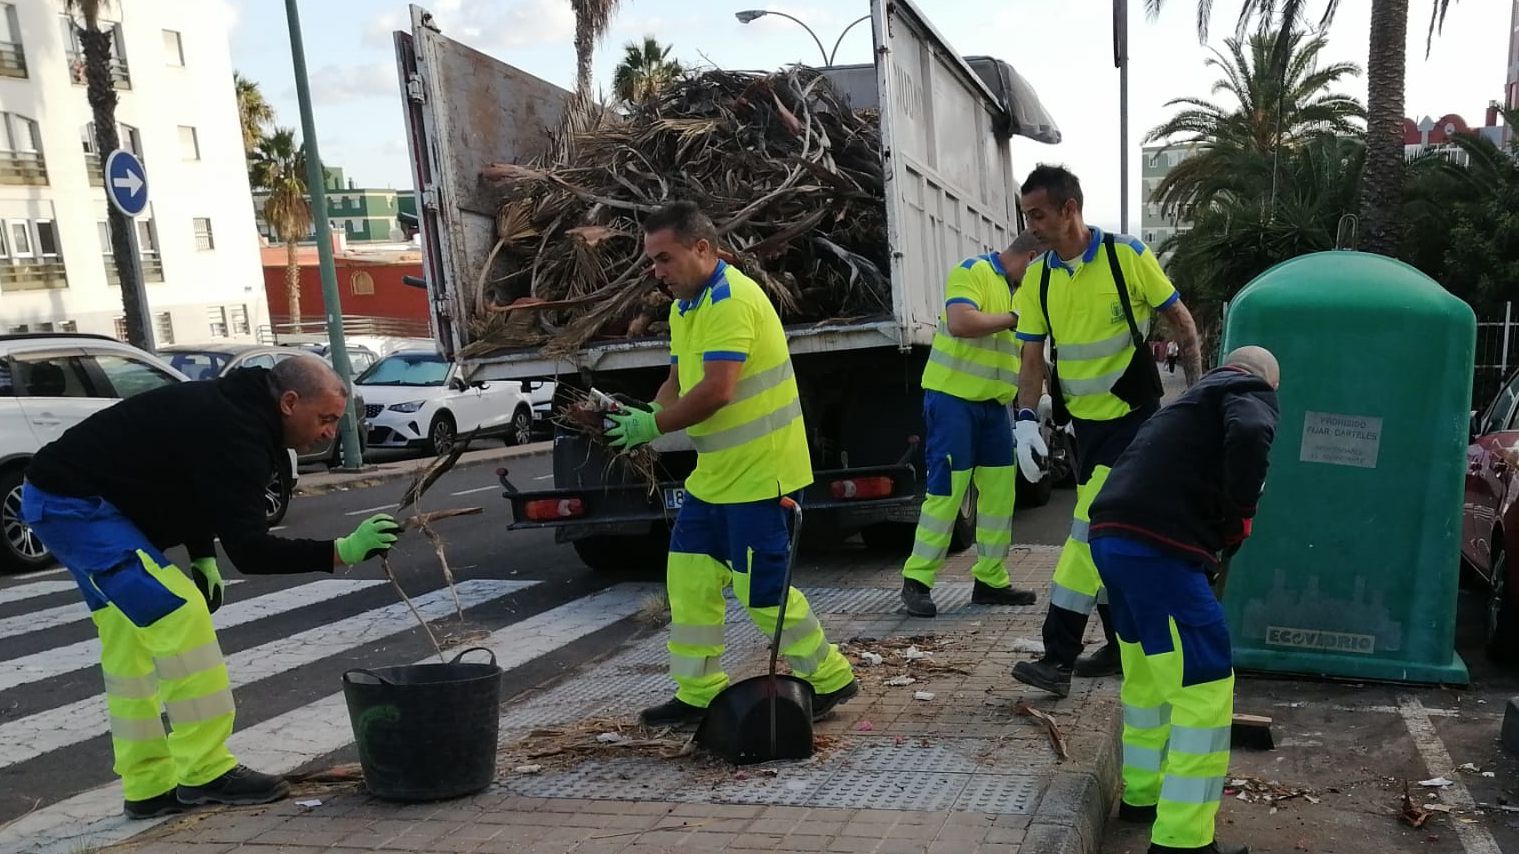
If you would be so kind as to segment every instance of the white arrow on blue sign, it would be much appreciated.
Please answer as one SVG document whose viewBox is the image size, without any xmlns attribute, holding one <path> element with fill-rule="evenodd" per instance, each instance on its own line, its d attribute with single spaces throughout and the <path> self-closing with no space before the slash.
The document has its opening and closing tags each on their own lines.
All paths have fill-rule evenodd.
<svg viewBox="0 0 1519 854">
<path fill-rule="evenodd" d="M 105 180 L 108 197 L 114 206 L 128 217 L 136 217 L 146 209 L 148 200 L 148 189 L 146 173 L 140 160 L 129 151 L 118 149 L 109 154 L 105 166 Z"/>
</svg>

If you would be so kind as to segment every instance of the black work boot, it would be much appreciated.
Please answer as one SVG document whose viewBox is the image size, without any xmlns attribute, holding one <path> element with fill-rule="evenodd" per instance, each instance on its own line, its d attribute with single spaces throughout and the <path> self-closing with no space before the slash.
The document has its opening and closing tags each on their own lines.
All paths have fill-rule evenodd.
<svg viewBox="0 0 1519 854">
<path fill-rule="evenodd" d="M 258 772 L 240 764 L 218 778 L 200 786 L 178 786 L 177 798 L 181 804 L 190 805 L 204 804 L 249 805 L 269 803 L 288 797 L 290 790 L 289 785 L 282 777 Z"/>
<path fill-rule="evenodd" d="M 1121 674 L 1122 670 L 1120 653 L 1119 649 L 1115 643 L 1107 643 L 1093 653 L 1079 657 L 1076 661 L 1073 669 L 1075 675 L 1087 678 L 1096 678 Z"/>
<path fill-rule="evenodd" d="M 918 581 L 909 578 L 904 580 L 902 595 L 903 604 L 908 613 L 913 616 L 931 618 L 936 616 L 937 612 L 936 606 L 932 599 L 930 588 Z"/>
<path fill-rule="evenodd" d="M 1157 808 L 1156 804 L 1142 805 L 1133 805 L 1126 802 L 1120 801 L 1118 812 L 1118 817 L 1120 821 L 1139 824 L 1153 824 L 1157 815 Z"/>
<path fill-rule="evenodd" d="M 689 704 L 677 698 L 673 698 L 668 702 L 645 709 L 640 714 L 640 721 L 643 725 L 651 727 L 676 727 L 700 722 L 705 715 L 707 709 Z"/>
<path fill-rule="evenodd" d="M 1063 698 L 1069 695 L 1071 676 L 1071 668 L 1058 666 L 1047 658 L 1034 661 L 1020 661 L 1012 669 L 1012 676 L 1019 681 Z"/>
<path fill-rule="evenodd" d="M 1249 854 L 1248 846 L 1236 843 L 1222 843 L 1215 841 L 1205 846 L 1189 848 L 1181 848 L 1165 846 L 1153 843 L 1149 847 L 1148 854 Z"/>
<path fill-rule="evenodd" d="M 1035 604 L 1037 597 L 1034 591 L 1010 586 L 1004 587 L 994 587 L 977 579 L 973 584 L 972 604 L 985 605 L 1025 606 Z"/>
<path fill-rule="evenodd" d="M 123 813 L 128 819 L 147 819 L 185 812 L 187 807 L 177 799 L 177 789 L 172 789 L 157 796 L 140 800 L 124 800 Z"/>
<path fill-rule="evenodd" d="M 821 720 L 834 711 L 836 707 L 847 702 L 859 693 L 858 681 L 852 679 L 849 683 L 837 690 L 825 693 L 815 693 L 812 705 L 812 717 L 814 722 Z"/>
</svg>

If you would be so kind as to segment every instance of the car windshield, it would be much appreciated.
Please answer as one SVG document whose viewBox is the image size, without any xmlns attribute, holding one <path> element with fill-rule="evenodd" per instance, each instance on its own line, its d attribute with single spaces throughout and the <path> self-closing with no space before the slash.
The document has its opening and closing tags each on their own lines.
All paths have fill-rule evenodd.
<svg viewBox="0 0 1519 854">
<path fill-rule="evenodd" d="M 412 352 L 394 354 L 376 363 L 356 380 L 357 385 L 384 386 L 441 386 L 445 381 L 450 365 L 440 353 Z"/>
<path fill-rule="evenodd" d="M 170 351 L 160 354 L 168 360 L 171 366 L 188 376 L 192 380 L 203 380 L 217 378 L 232 359 L 232 354 L 218 351 Z"/>
</svg>

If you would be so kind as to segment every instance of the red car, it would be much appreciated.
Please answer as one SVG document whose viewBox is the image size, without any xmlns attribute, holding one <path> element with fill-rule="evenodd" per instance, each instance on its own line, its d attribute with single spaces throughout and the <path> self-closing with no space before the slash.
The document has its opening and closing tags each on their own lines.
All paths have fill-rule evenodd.
<svg viewBox="0 0 1519 854">
<path fill-rule="evenodd" d="M 1482 583 L 1489 591 L 1487 615 L 1487 655 L 1496 662 L 1519 662 L 1519 479 L 1514 476 L 1519 467 L 1519 373 L 1514 374 L 1483 413 L 1473 413 L 1467 459 L 1462 538 L 1462 579 Z"/>
</svg>

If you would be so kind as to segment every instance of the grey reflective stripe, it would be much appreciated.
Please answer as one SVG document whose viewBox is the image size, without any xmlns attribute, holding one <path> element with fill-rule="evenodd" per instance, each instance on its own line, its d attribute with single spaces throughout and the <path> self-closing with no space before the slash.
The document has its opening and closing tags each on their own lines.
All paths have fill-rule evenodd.
<svg viewBox="0 0 1519 854">
<path fill-rule="evenodd" d="M 1203 778 L 1179 777 L 1168 773 L 1163 781 L 1160 799 L 1177 803 L 1206 804 L 1218 802 L 1221 798 L 1225 780 L 1223 776 Z"/>
<path fill-rule="evenodd" d="M 1226 750 L 1231 746 L 1231 727 L 1196 728 L 1173 725 L 1170 737 L 1170 748 L 1178 752 L 1193 754 L 1210 754 Z"/>
<path fill-rule="evenodd" d="M 809 655 L 787 655 L 786 657 L 792 669 L 797 673 L 802 675 L 811 674 L 818 670 L 831 652 L 831 648 L 829 644 L 820 640 L 817 650 Z"/>
<path fill-rule="evenodd" d="M 154 697 L 157 692 L 157 680 L 152 674 L 139 677 L 124 677 L 116 676 L 106 673 L 104 677 L 106 693 L 111 696 L 126 699 L 148 699 Z"/>
<path fill-rule="evenodd" d="M 785 407 L 745 423 L 715 433 L 703 435 L 688 435 L 697 451 L 703 453 L 711 453 L 730 449 L 762 437 L 787 426 L 803 415 L 799 398 L 793 398 Z"/>
<path fill-rule="evenodd" d="M 977 520 L 977 528 L 978 532 L 984 531 L 990 534 L 1010 533 L 1012 528 L 1012 516 L 1010 515 L 992 517 L 981 513 Z"/>
<path fill-rule="evenodd" d="M 940 561 L 946 558 L 949 543 L 938 544 L 926 542 L 922 540 L 915 540 L 911 556 L 928 561 Z"/>
<path fill-rule="evenodd" d="M 1171 705 L 1165 705 L 1150 707 L 1138 707 L 1125 704 L 1123 708 L 1125 725 L 1140 729 L 1152 729 L 1167 725 L 1171 717 Z"/>
<path fill-rule="evenodd" d="M 947 536 L 951 534 L 955 523 L 955 519 L 939 519 L 925 513 L 920 516 L 918 525 L 919 533 L 927 532 L 938 535 Z"/>
<path fill-rule="evenodd" d="M 1096 599 L 1096 604 L 1101 605 L 1109 605 L 1109 599 L 1108 592 L 1105 586 L 1099 588 Z"/>
<path fill-rule="evenodd" d="M 1061 361 L 1098 359 L 1119 354 L 1132 347 L 1133 341 L 1131 334 L 1126 330 L 1102 341 L 1079 344 L 1069 344 L 1062 342 L 1058 345 L 1058 354 Z M 1148 334 L 1149 319 L 1138 325 L 1142 334 Z M 1062 377 L 1062 385 L 1066 381 Z"/>
<path fill-rule="evenodd" d="M 1123 747 L 1123 766 L 1153 772 L 1159 772 L 1162 768 L 1163 761 L 1165 754 L 1162 750 L 1138 746 L 1125 743 Z"/>
<path fill-rule="evenodd" d="M 217 641 L 213 641 L 175 656 L 156 658 L 155 666 L 159 680 L 171 680 L 182 679 L 223 664 L 223 657 Z"/>
<path fill-rule="evenodd" d="M 977 542 L 976 549 L 978 557 L 985 559 L 1005 559 L 1010 551 L 1010 544 L 999 544 L 987 546 Z"/>
<path fill-rule="evenodd" d="M 789 358 L 778 365 L 742 379 L 736 384 L 733 398 L 728 405 L 740 402 L 756 396 L 777 386 L 794 377 L 794 372 L 792 364 Z"/>
<path fill-rule="evenodd" d="M 1073 518 L 1069 534 L 1069 538 L 1080 543 L 1089 543 L 1090 521 L 1077 518 Z"/>
<path fill-rule="evenodd" d="M 150 741 L 166 738 L 160 717 L 140 719 L 124 718 L 112 715 L 110 719 L 112 738 L 133 741 Z"/>
<path fill-rule="evenodd" d="M 701 657 L 686 656 L 671 653 L 670 673 L 673 677 L 702 678 L 722 672 L 719 656 Z"/>
<path fill-rule="evenodd" d="M 1084 594 L 1058 584 L 1052 584 L 1050 599 L 1050 605 L 1066 610 L 1084 614 L 1090 614 L 1096 603 L 1096 596 Z"/>
<path fill-rule="evenodd" d="M 229 689 L 224 689 L 210 695 L 191 699 L 167 702 L 165 707 L 171 721 L 176 725 L 196 723 L 231 714 L 235 711 L 234 699 Z"/>
<path fill-rule="evenodd" d="M 1097 377 L 1087 379 L 1069 378 L 1062 373 L 1060 377 L 1060 385 L 1065 393 L 1073 396 L 1096 395 L 1108 392 L 1127 370 L 1127 365 L 1117 370 Z M 1064 347 L 1060 349 L 1063 356 Z"/>
<path fill-rule="evenodd" d="M 672 624 L 670 630 L 669 643 L 697 646 L 721 646 L 724 642 L 724 628 L 723 624 L 711 625 L 696 625 Z"/>
<path fill-rule="evenodd" d="M 955 336 L 949 329 L 947 320 L 941 319 L 938 326 L 939 333 L 956 340 L 960 344 L 999 354 L 1018 356 L 1021 352 L 1021 347 L 1016 339 L 1000 338 L 1000 333 L 979 338 L 963 338 Z"/>
<path fill-rule="evenodd" d="M 781 646 L 783 650 L 794 644 L 802 641 L 821 630 L 821 625 L 814 615 L 809 613 L 802 621 L 784 629 L 781 634 Z"/>
<path fill-rule="evenodd" d="M 1018 383 L 1018 373 L 1009 369 L 1005 370 L 999 367 L 984 365 L 955 357 L 939 349 L 931 349 L 928 361 L 942 366 L 952 371 L 966 374 L 984 379 L 1014 384 Z"/>
</svg>

